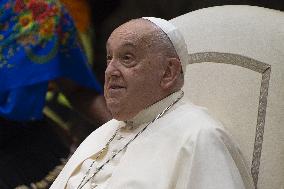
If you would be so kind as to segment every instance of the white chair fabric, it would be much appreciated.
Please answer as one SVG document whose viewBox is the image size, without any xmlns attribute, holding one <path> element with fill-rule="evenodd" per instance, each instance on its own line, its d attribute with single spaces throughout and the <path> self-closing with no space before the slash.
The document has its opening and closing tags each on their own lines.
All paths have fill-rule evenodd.
<svg viewBox="0 0 284 189">
<path fill-rule="evenodd" d="M 250 166 L 255 188 L 264 189 L 284 188 L 284 12 L 258 7 L 242 5 L 229 5 L 202 9 L 175 18 L 170 21 L 178 27 L 183 34 L 189 50 L 189 64 L 186 71 L 184 91 L 187 97 L 196 104 L 207 107 L 212 114 L 223 123 L 239 144 L 247 161 Z"/>
</svg>

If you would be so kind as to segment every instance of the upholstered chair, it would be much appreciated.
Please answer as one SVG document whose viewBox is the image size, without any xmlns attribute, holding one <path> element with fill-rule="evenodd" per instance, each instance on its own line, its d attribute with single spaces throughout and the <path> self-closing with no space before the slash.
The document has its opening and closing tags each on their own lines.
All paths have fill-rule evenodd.
<svg viewBox="0 0 284 189">
<path fill-rule="evenodd" d="M 250 168 L 255 188 L 262 189 L 284 189 L 284 12 L 258 7 L 241 5 L 239 6 L 228 6 L 212 7 L 199 10 L 180 16 L 171 20 L 182 32 L 188 45 L 189 56 L 184 89 L 186 96 L 195 104 L 207 107 L 210 113 L 222 122 L 226 129 L 231 133 L 233 138 L 239 145 Z"/>
</svg>

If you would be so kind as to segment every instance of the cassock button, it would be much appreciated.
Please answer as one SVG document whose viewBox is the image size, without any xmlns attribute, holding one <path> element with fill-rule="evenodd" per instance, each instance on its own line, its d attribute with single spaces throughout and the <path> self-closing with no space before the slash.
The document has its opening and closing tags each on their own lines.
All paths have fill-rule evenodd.
<svg viewBox="0 0 284 189">
<path fill-rule="evenodd" d="M 112 153 L 112 155 L 114 155 L 119 151 L 117 150 L 113 150 Z"/>
<path fill-rule="evenodd" d="M 95 183 L 91 183 L 91 188 L 93 189 L 97 187 L 98 185 Z"/>
<path fill-rule="evenodd" d="M 116 138 L 118 140 L 120 140 L 124 138 L 122 135 L 118 134 Z"/>
</svg>

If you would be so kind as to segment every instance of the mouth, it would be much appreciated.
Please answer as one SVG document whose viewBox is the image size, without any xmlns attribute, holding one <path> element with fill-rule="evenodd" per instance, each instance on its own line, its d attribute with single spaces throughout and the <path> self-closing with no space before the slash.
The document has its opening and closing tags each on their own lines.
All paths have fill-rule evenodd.
<svg viewBox="0 0 284 189">
<path fill-rule="evenodd" d="M 111 85 L 110 84 L 109 89 L 117 90 L 115 89 L 121 89 L 125 88 L 125 87 L 117 85 Z"/>
<path fill-rule="evenodd" d="M 108 88 L 108 91 L 112 94 L 116 94 L 118 92 L 122 92 L 125 88 L 126 90 L 126 87 L 122 85 L 116 84 L 110 84 Z"/>
</svg>

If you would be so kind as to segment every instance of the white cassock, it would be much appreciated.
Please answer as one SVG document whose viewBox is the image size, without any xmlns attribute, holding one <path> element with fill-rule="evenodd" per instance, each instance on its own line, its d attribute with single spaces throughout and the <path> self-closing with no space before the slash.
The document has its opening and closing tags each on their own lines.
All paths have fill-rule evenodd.
<svg viewBox="0 0 284 189">
<path fill-rule="evenodd" d="M 252 188 L 251 179 L 250 175 L 247 170 L 243 159 L 238 149 L 219 123 L 212 119 L 207 113 L 205 109 L 194 105 L 190 103 L 183 98 L 177 103 L 164 115 L 153 123 L 130 144 L 127 149 L 120 153 L 112 160 L 92 179 L 82 189 L 87 189 L 91 188 L 91 183 L 97 189 L 248 189 Z M 178 91 L 142 111 L 131 120 L 125 122 L 114 120 L 108 122 L 96 130 L 88 137 L 84 141 L 78 148 L 66 165 L 51 187 L 51 189 L 76 189 L 89 169 L 90 173 L 94 172 L 95 168 L 101 165 L 126 144 L 130 139 L 150 122 L 161 112 L 181 95 L 181 91 Z M 117 130 L 119 129 L 117 134 L 109 146 L 107 154 L 100 161 L 95 161 L 91 169 L 90 166 L 93 161 L 92 156 L 101 150 Z"/>
</svg>

